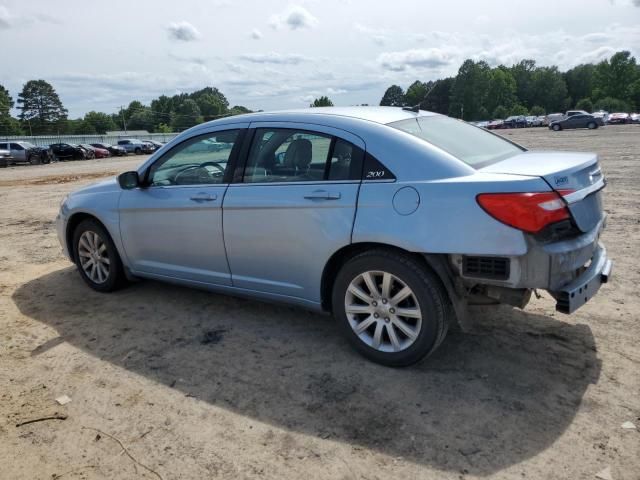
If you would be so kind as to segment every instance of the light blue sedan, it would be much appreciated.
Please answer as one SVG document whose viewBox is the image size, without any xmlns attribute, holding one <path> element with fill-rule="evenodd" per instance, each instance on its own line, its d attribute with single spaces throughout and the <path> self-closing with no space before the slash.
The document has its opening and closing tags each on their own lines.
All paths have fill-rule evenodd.
<svg viewBox="0 0 640 480">
<path fill-rule="evenodd" d="M 468 304 L 508 303 L 524 309 L 534 288 L 548 290 L 557 301 L 557 310 L 569 314 L 589 300 L 609 277 L 612 263 L 598 240 L 605 222 L 601 194 L 605 181 L 594 153 L 531 152 L 485 130 L 442 115 L 408 109 L 385 107 L 354 107 L 259 113 L 225 118 L 191 128 L 160 149 L 136 170 L 72 193 L 62 202 L 56 226 L 62 247 L 88 285 L 99 292 L 109 292 L 136 278 L 154 279 L 271 301 L 280 301 L 333 314 L 352 345 L 371 360 L 393 366 L 409 365 L 425 357 L 442 342 L 450 324 L 469 327 Z"/>
</svg>

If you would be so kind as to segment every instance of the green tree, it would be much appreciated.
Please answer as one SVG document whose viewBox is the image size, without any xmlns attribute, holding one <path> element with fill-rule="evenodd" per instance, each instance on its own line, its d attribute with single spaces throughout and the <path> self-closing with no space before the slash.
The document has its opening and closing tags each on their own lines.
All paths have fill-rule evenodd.
<svg viewBox="0 0 640 480">
<path fill-rule="evenodd" d="M 593 111 L 593 104 L 590 98 L 582 98 L 576 103 L 575 108 L 579 110 L 584 110 L 590 113 Z"/>
<path fill-rule="evenodd" d="M 7 89 L 2 85 L 0 85 L 0 118 L 2 118 L 10 116 L 10 109 L 14 107 L 14 102 Z"/>
<path fill-rule="evenodd" d="M 569 70 L 563 74 L 567 87 L 568 95 L 573 100 L 571 101 L 576 102 L 580 99 L 589 98 L 591 97 L 594 85 L 594 81 L 595 65 L 591 64 L 581 64 Z"/>
<path fill-rule="evenodd" d="M 569 107 L 569 101 L 567 91 L 567 87 L 563 77 L 556 66 L 552 67 L 542 67 L 538 68 L 533 72 L 531 86 L 532 104 L 523 103 L 525 106 L 538 105 L 542 106 L 547 112 L 562 111 Z"/>
<path fill-rule="evenodd" d="M 509 70 L 503 67 L 499 67 L 492 70 L 490 75 L 486 103 L 486 108 L 490 111 L 494 111 L 500 105 L 504 106 L 508 109 L 512 107 L 516 102 L 516 92 L 517 88 L 515 79 Z"/>
<path fill-rule="evenodd" d="M 504 119 L 509 116 L 509 110 L 504 106 L 501 105 L 497 107 L 496 108 L 493 113 L 493 118 L 496 119 Z"/>
<path fill-rule="evenodd" d="M 114 122 L 111 116 L 105 113 L 93 111 L 91 111 L 85 114 L 83 121 L 92 126 L 94 131 L 99 134 L 104 134 L 108 131 L 112 131 L 118 128 Z"/>
<path fill-rule="evenodd" d="M 196 101 L 201 111 L 202 115 L 221 115 L 226 113 L 229 107 L 229 103 L 226 97 L 216 87 L 206 87 L 188 95 L 188 97 Z M 216 112 L 218 113 L 207 113 L 207 111 Z"/>
<path fill-rule="evenodd" d="M 24 129 L 35 134 L 40 134 L 55 133 L 61 130 L 64 126 L 67 116 L 67 112 L 52 85 L 43 80 L 32 80 L 25 83 L 17 101 L 20 112 L 19 119 L 23 123 Z"/>
<path fill-rule="evenodd" d="M 629 88 L 630 92 L 630 100 L 634 106 L 633 110 L 639 113 L 640 109 L 640 78 L 632 83 Z"/>
<path fill-rule="evenodd" d="M 127 124 L 127 128 L 130 128 L 128 124 L 131 118 L 134 114 L 144 110 L 145 107 L 140 101 L 134 100 L 129 103 L 128 107 L 124 110 L 124 114 L 125 120 Z"/>
<path fill-rule="evenodd" d="M 516 104 L 509 109 L 509 114 L 512 115 L 523 116 L 521 115 L 527 116 L 529 113 L 528 109 L 524 106 L 519 104 Z"/>
<path fill-rule="evenodd" d="M 196 101 L 190 98 L 186 98 L 182 103 L 177 106 L 172 123 L 173 131 L 181 131 L 203 122 L 200 110 Z"/>
<path fill-rule="evenodd" d="M 448 77 L 448 78 L 436 80 L 431 88 L 430 92 L 426 100 L 423 104 L 425 110 L 427 110 L 443 114 L 448 114 L 450 107 L 450 101 L 452 89 L 454 82 L 454 77 Z"/>
<path fill-rule="evenodd" d="M 405 94 L 403 90 L 400 86 L 394 84 L 387 89 L 384 94 L 380 102 L 380 106 L 391 106 L 400 107 L 405 105 Z"/>
<path fill-rule="evenodd" d="M 534 105 L 530 110 L 530 115 L 535 116 L 542 116 L 546 114 L 546 112 L 544 108 L 537 105 Z"/>
<path fill-rule="evenodd" d="M 640 72 L 635 58 L 631 55 L 629 51 L 622 51 L 614 54 L 609 60 L 605 60 L 599 63 L 595 69 L 595 80 L 594 97 L 598 99 L 606 97 L 617 98 L 624 101 L 629 101 L 631 97 L 631 86 L 640 76 Z"/>
<path fill-rule="evenodd" d="M 333 106 L 333 102 L 326 96 L 322 96 L 320 97 L 315 99 L 310 105 L 310 107 L 329 107 Z"/>
<path fill-rule="evenodd" d="M 605 97 L 595 102 L 594 105 L 595 110 L 603 110 L 607 111 L 611 113 L 618 112 L 627 112 L 630 110 L 629 105 L 626 101 L 615 98 L 609 97 Z"/>
<path fill-rule="evenodd" d="M 99 133 L 93 124 L 85 119 L 78 119 L 74 120 L 68 121 L 68 126 L 67 131 L 72 134 L 83 135 L 90 135 L 94 134 Z"/>
<path fill-rule="evenodd" d="M 416 80 L 408 87 L 406 92 L 404 96 L 404 104 L 412 107 L 417 106 L 422 109 L 426 107 L 424 107 L 428 92 L 430 91 L 431 85 L 420 81 Z"/>
<path fill-rule="evenodd" d="M 469 59 L 464 61 L 458 72 L 453 85 L 451 99 L 450 110 L 449 115 L 467 120 L 471 120 L 480 119 L 481 112 L 480 110 L 485 104 L 491 73 L 489 65 L 483 61 L 475 62 Z"/>
<path fill-rule="evenodd" d="M 164 123 L 160 123 L 154 129 L 156 133 L 172 133 L 173 131 L 173 129 L 168 125 Z"/>
<path fill-rule="evenodd" d="M 240 106 L 236 105 L 229 109 L 229 115 L 236 115 L 243 114 L 252 113 L 252 111 L 244 106 Z"/>
<path fill-rule="evenodd" d="M 516 95 L 519 102 L 527 107 L 530 107 L 536 103 L 533 98 L 533 73 L 536 69 L 536 64 L 534 60 L 529 59 L 525 59 L 514 65 L 509 69 L 516 82 Z"/>
<path fill-rule="evenodd" d="M 132 130 L 145 130 L 153 133 L 155 124 L 154 119 L 154 115 L 149 107 L 142 107 L 141 109 L 134 112 L 128 120 L 127 125 L 127 129 Z"/>
</svg>

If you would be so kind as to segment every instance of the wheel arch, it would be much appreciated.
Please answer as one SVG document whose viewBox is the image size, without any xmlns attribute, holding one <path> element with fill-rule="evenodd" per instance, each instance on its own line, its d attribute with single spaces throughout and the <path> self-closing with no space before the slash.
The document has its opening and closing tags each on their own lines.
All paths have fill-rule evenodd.
<svg viewBox="0 0 640 480">
<path fill-rule="evenodd" d="M 65 234 L 65 240 L 67 249 L 74 262 L 75 260 L 75 249 L 73 243 L 73 239 L 74 233 L 79 224 L 85 220 L 89 219 L 93 220 L 103 227 L 113 242 L 122 260 L 122 257 L 117 240 L 104 221 L 103 221 L 95 215 L 91 213 L 83 211 L 79 211 L 72 214 L 69 218 L 67 222 Z"/>
<path fill-rule="evenodd" d="M 382 249 L 402 254 L 411 257 L 418 263 L 430 270 L 438 277 L 449 297 L 449 301 L 455 304 L 456 302 L 452 296 L 456 294 L 452 275 L 447 267 L 446 255 L 442 254 L 424 254 L 413 252 L 407 250 L 390 244 L 371 242 L 361 242 L 347 245 L 336 251 L 328 260 L 323 270 L 321 281 L 321 301 L 322 309 L 328 312 L 332 311 L 331 299 L 333 286 L 337 275 L 342 265 L 355 256 L 366 251 L 376 249 Z"/>
</svg>

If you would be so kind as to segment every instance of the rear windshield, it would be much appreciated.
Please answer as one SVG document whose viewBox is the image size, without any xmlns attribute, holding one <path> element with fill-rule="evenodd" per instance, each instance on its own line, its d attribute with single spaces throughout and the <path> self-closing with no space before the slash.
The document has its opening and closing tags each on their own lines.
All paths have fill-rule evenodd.
<svg viewBox="0 0 640 480">
<path fill-rule="evenodd" d="M 449 153 L 474 168 L 480 168 L 515 155 L 521 153 L 524 149 L 481 128 L 470 125 L 465 122 L 444 116 L 431 116 L 405 120 L 389 123 L 388 125 L 413 135 Z"/>
</svg>

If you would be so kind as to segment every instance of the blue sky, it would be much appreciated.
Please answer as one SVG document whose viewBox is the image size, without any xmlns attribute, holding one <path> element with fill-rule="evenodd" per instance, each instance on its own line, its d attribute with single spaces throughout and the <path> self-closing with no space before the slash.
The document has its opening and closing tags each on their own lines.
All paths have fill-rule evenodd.
<svg viewBox="0 0 640 480">
<path fill-rule="evenodd" d="M 512 63 L 522 58 L 532 58 L 542 65 L 557 64 L 564 70 L 580 63 L 600 60 L 621 49 L 631 50 L 636 57 L 640 56 L 640 0 L 537 0 L 530 2 L 396 0 L 390 3 L 352 0 L 247 1 L 213 0 L 150 1 L 22 0 L 0 0 L 0 56 L 3 60 L 0 81 L 16 98 L 25 80 L 41 78 L 53 84 L 73 118 L 92 110 L 111 112 L 135 99 L 147 102 L 161 94 L 186 92 L 207 86 L 217 86 L 232 103 L 255 109 L 271 109 L 307 106 L 314 97 L 327 94 L 336 105 L 377 104 L 387 86 L 396 83 L 406 88 L 416 78 L 424 81 L 454 74 L 464 58 L 483 59 L 492 65 Z"/>
</svg>

